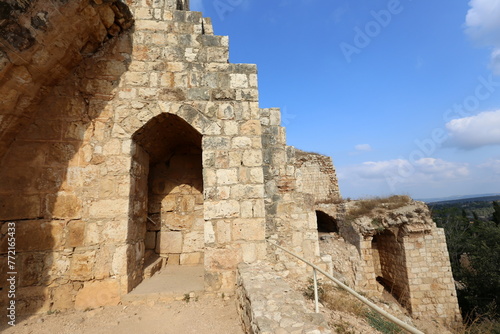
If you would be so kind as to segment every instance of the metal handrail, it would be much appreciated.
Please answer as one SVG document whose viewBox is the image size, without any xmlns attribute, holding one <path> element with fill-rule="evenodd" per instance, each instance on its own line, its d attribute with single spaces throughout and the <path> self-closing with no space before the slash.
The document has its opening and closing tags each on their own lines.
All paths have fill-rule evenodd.
<svg viewBox="0 0 500 334">
<path fill-rule="evenodd" d="M 340 287 L 355 297 L 375 311 L 387 319 L 395 324 L 411 333 L 418 334 L 425 334 L 414 327 L 404 322 L 390 314 L 373 303 L 366 298 L 362 296 L 352 289 L 347 286 L 337 279 L 327 273 L 315 265 L 279 245 L 267 239 L 266 239 L 271 245 L 275 246 L 305 263 L 313 268 L 314 279 L 315 299 L 315 303 L 316 313 L 318 313 L 318 302 L 317 283 L 316 270 L 334 282 Z"/>
</svg>

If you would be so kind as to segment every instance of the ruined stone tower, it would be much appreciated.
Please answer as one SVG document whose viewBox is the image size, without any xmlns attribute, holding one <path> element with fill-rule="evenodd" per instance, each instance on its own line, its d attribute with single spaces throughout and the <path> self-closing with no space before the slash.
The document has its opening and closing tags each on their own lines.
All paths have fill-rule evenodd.
<svg viewBox="0 0 500 334">
<path fill-rule="evenodd" d="M 336 223 L 340 216 L 340 196 L 334 168 L 330 158 L 300 151 L 286 145 L 285 129 L 280 126 L 280 109 L 260 109 L 258 101 L 257 70 L 255 65 L 228 63 L 228 37 L 214 35 L 210 19 L 190 10 L 188 0 L 132 0 L 16 1 L 0 1 L 0 162 L 1 282 L 7 281 L 7 224 L 16 223 L 16 248 L 17 296 L 20 312 L 39 312 L 115 304 L 143 280 L 145 260 L 152 254 L 181 265 L 204 265 L 207 292 L 230 292 L 234 290 L 237 264 L 265 260 L 279 262 L 291 272 L 305 272 L 305 268 L 266 244 L 266 238 L 277 241 L 309 260 L 331 269 L 331 259 L 321 255 L 318 239 L 318 220 L 326 219 Z M 442 318 L 456 317 L 457 309 L 454 288 L 449 284 L 436 288 L 450 298 L 426 304 L 443 309 Z M 359 286 L 375 284 L 369 269 L 354 282 Z M 446 255 L 434 254 L 449 265 Z M 421 315 L 436 311 L 430 306 Z M 364 237 L 360 231 L 354 244 Z M 357 244 L 361 254 L 364 246 Z"/>
</svg>

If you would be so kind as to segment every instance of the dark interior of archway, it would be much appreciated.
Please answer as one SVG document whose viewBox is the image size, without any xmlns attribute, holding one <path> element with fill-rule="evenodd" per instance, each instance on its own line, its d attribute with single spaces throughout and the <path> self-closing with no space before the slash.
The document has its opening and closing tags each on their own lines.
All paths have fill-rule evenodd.
<svg viewBox="0 0 500 334">
<path fill-rule="evenodd" d="M 408 293 L 406 290 L 406 286 L 408 285 L 407 278 L 405 274 L 405 268 L 399 265 L 403 262 L 402 259 L 404 256 L 398 246 L 397 237 L 391 230 L 385 230 L 384 232 L 374 235 L 372 241 L 372 250 L 374 253 L 374 261 L 376 280 L 384 289 L 388 294 L 392 295 L 393 298 L 404 307 L 410 310 L 410 305 L 408 301 Z"/>
<path fill-rule="evenodd" d="M 316 211 L 317 221 L 318 232 L 334 232 L 338 233 L 339 229 L 336 220 L 332 217 L 325 213 L 321 211 Z"/>
<path fill-rule="evenodd" d="M 151 165 L 161 162 L 179 146 L 189 146 L 201 148 L 202 135 L 186 122 L 178 116 L 170 114 L 161 114 L 150 121 L 139 130 L 137 132 L 133 138 L 149 155 Z"/>
</svg>

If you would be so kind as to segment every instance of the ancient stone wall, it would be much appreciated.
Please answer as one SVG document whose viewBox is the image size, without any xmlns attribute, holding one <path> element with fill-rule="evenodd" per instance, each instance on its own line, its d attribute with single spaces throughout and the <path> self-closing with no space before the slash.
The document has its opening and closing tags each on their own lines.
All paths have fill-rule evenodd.
<svg viewBox="0 0 500 334">
<path fill-rule="evenodd" d="M 261 109 L 261 123 L 263 127 L 262 141 L 263 145 L 264 167 L 264 176 L 266 188 L 266 234 L 270 239 L 278 242 L 285 247 L 308 260 L 317 264 L 326 270 L 328 266 L 321 259 L 319 249 L 316 213 L 314 209 L 315 203 L 315 195 L 298 191 L 297 186 L 296 149 L 286 145 L 285 129 L 280 126 L 280 114 L 279 109 Z M 273 247 L 268 247 L 268 254 L 269 258 L 280 263 L 293 274 L 301 275 L 310 270 L 304 263 Z"/>
<path fill-rule="evenodd" d="M 314 194 L 316 204 L 323 203 L 335 203 L 340 201 L 340 194 L 335 169 L 331 158 L 323 155 L 296 150 L 295 155 L 295 162 L 297 182 L 297 190 L 304 193 Z"/>
<path fill-rule="evenodd" d="M 379 208 L 379 213 L 375 216 L 365 216 L 351 222 L 350 237 L 349 241 L 358 240 L 355 246 L 358 248 L 361 261 L 356 276 L 355 287 L 370 295 L 379 296 L 385 290 L 392 294 L 413 316 L 421 318 L 435 319 L 448 324 L 459 322 L 461 318 L 443 230 L 436 227 L 427 208 L 424 203 L 411 201 L 406 205 L 393 210 L 388 210 L 389 204 L 385 204 L 385 209 Z M 358 233 L 357 238 L 352 238 L 353 233 Z"/>
<path fill-rule="evenodd" d="M 176 152 L 177 144 L 192 144 L 193 137 L 181 131 L 168 138 L 169 130 L 180 128 L 175 124 L 184 122 L 200 138 L 196 160 L 185 156 L 184 162 L 197 163 L 195 177 L 177 181 L 179 186 L 188 184 L 190 190 L 172 213 L 195 213 L 190 232 L 182 233 L 181 252 L 165 252 L 179 255 L 180 263 L 203 262 L 206 269 L 206 288 L 210 291 L 233 291 L 236 280 L 236 265 L 242 261 L 251 262 L 265 257 L 265 222 L 261 130 L 255 65 L 228 65 L 228 38 L 213 35 L 209 20 L 201 18 L 201 13 L 168 10 L 162 0 L 149 4 L 130 1 L 131 10 L 136 20 L 135 30 L 110 40 L 102 49 L 83 61 L 36 106 L 36 116 L 16 137 L 2 161 L 1 180 L 1 219 L 5 223 L 14 221 L 17 227 L 19 272 L 18 309 L 19 313 L 89 307 L 115 303 L 141 281 L 145 249 L 149 199 L 154 205 L 155 195 L 163 196 L 165 219 L 162 224 L 167 236 L 177 219 L 169 219 L 168 201 L 174 197 L 174 192 L 163 189 L 155 194 L 154 185 L 162 182 L 162 172 L 155 168 L 155 163 L 166 162 L 169 154 Z M 205 201 L 199 203 L 201 190 Z M 200 170 L 204 181 L 200 185 Z M 8 262 L 3 257 L 2 266 Z M 159 180 L 151 180 L 159 174 Z"/>
<path fill-rule="evenodd" d="M 119 262 L 126 257 L 126 249 L 119 244 L 127 239 L 127 228 L 120 223 L 128 218 L 130 180 L 129 173 L 130 163 L 121 158 L 122 154 L 130 155 L 130 143 L 110 138 L 111 130 L 109 120 L 112 111 L 108 102 L 122 75 L 127 69 L 126 55 L 131 53 L 130 36 L 125 35 L 112 40 L 101 53 L 87 59 L 63 81 L 51 90 L 38 106 L 34 120 L 18 134 L 3 158 L 0 174 L 1 211 L 0 220 L 16 222 L 18 273 L 18 312 L 46 311 L 50 308 L 60 309 L 118 302 L 120 287 L 119 276 L 127 280 L 126 265 Z M 98 203 L 95 198 L 102 198 L 104 202 Z M 2 266 L 8 262 L 3 257 Z"/>
<path fill-rule="evenodd" d="M 410 233 L 405 240 L 405 251 L 408 255 L 408 260 L 407 273 L 409 284 L 410 295 L 409 302 L 412 306 L 412 314 L 417 317 L 426 318 L 435 317 L 448 324 L 459 323 L 461 319 L 457 298 L 454 281 L 450 265 L 444 230 L 434 226 L 431 233 Z"/>
</svg>

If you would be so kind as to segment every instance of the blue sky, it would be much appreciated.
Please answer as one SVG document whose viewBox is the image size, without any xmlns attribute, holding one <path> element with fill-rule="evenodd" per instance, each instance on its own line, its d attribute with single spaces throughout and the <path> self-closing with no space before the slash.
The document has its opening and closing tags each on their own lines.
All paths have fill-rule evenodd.
<svg viewBox="0 0 500 334">
<path fill-rule="evenodd" d="M 191 0 L 192 10 L 199 10 L 212 19 L 215 34 L 229 36 L 231 63 L 257 63 L 259 74 L 260 107 L 281 107 L 282 125 L 286 127 L 288 144 L 307 151 L 312 151 L 331 156 L 337 169 L 342 197 L 354 198 L 395 194 L 408 194 L 415 198 L 429 198 L 471 194 L 500 193 L 500 0 L 412 0 L 272 0 Z"/>
</svg>

